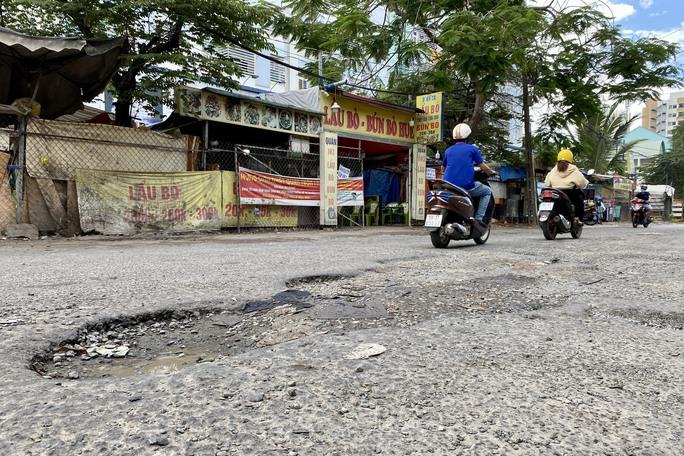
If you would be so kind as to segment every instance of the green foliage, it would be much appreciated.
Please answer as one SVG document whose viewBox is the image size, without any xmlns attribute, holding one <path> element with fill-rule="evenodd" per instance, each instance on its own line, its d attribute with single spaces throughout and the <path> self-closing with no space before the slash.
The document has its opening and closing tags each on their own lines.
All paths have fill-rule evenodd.
<svg viewBox="0 0 684 456">
<path fill-rule="evenodd" d="M 542 168 L 549 169 L 555 166 L 558 152 L 564 146 L 540 135 L 536 135 L 533 140 L 533 144 L 535 152 L 535 166 L 538 168 Z"/>
<path fill-rule="evenodd" d="M 616 103 L 588 117 L 578 119 L 573 126 L 575 131 L 569 134 L 573 142 L 572 147 L 578 166 L 590 169 L 594 169 L 596 173 L 603 174 L 609 172 L 620 174 L 624 173 L 626 156 L 635 146 L 643 140 L 624 142 L 624 137 L 636 116 L 629 119 L 616 113 L 620 104 Z"/>
<path fill-rule="evenodd" d="M 565 132 L 569 119 L 588 118 L 601 113 L 601 99 L 634 100 L 649 97 L 659 88 L 681 83 L 681 69 L 672 62 L 679 49 L 674 45 L 653 39 L 632 40 L 621 36 L 620 31 L 609 18 L 591 7 L 557 10 L 552 7 L 529 8 L 524 0 L 436 0 L 429 2 L 410 0 L 336 0 L 305 2 L 290 0 L 295 16 L 294 21 L 281 21 L 279 31 L 291 37 L 303 47 L 338 53 L 350 74 L 368 68 L 369 59 L 387 61 L 392 74 L 388 88 L 426 93 L 434 90 L 446 92 L 455 102 L 457 110 L 446 109 L 449 119 L 468 120 L 479 142 L 495 123 L 487 112 L 495 109 L 501 89 L 507 85 L 520 86 L 524 81 L 531 84 L 531 103 L 545 102 L 550 108 L 540 126 L 549 139 Z M 412 31 L 424 35 L 424 41 L 410 39 Z"/>
<path fill-rule="evenodd" d="M 133 101 L 141 101 L 149 109 L 160 101 L 169 103 L 172 89 L 178 85 L 195 81 L 227 87 L 236 87 L 234 76 L 241 74 L 236 64 L 221 52 L 221 46 L 227 46 L 231 41 L 242 43 L 257 49 L 272 49 L 264 28 L 280 14 L 271 6 L 237 0 L 106 0 L 9 0 L 2 3 L 2 19 L 6 27 L 30 34 L 49 36 L 80 36 L 88 38 L 101 38 L 123 36 L 128 38 L 128 46 L 123 57 L 121 70 L 113 77 L 112 84 L 117 99 L 116 110 L 117 124 L 130 125 L 130 109 Z M 149 94 L 153 91 L 163 93 L 162 99 Z"/>
<path fill-rule="evenodd" d="M 656 157 L 646 168 L 644 174 L 646 182 L 654 184 L 667 184 L 673 186 L 678 196 L 681 197 L 684 195 L 684 124 L 679 124 L 673 132 L 671 149 L 665 153 Z"/>
</svg>

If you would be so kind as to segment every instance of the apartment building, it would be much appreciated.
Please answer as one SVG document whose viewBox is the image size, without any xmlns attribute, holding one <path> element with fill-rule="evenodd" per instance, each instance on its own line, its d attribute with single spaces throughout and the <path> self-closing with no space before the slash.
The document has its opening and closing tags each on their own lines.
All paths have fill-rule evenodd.
<svg viewBox="0 0 684 456">
<path fill-rule="evenodd" d="M 684 92 L 671 93 L 668 98 L 660 101 L 652 100 L 647 100 L 642 111 L 642 127 L 646 128 L 661 135 L 668 137 L 672 136 L 673 131 L 679 123 L 684 123 Z"/>
</svg>

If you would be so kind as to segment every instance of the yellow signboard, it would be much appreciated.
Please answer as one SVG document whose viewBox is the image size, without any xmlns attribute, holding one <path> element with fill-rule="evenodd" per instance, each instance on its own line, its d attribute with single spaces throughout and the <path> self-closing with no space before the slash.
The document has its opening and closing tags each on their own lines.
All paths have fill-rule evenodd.
<svg viewBox="0 0 684 456">
<path fill-rule="evenodd" d="M 75 173 L 81 226 L 84 232 L 96 231 L 103 234 L 132 234 L 151 231 L 183 232 L 201 230 L 220 230 L 219 218 L 221 205 L 221 172 L 145 173 L 77 169 Z"/>
<path fill-rule="evenodd" d="M 413 119 L 412 113 L 406 111 L 394 110 L 381 106 L 349 99 L 342 96 L 336 97 L 321 91 L 321 109 L 325 114 L 323 123 L 325 131 L 332 131 L 344 135 L 344 133 L 350 134 L 355 137 L 362 137 L 372 141 L 386 141 L 395 143 L 414 144 L 414 128 L 411 124 Z M 335 100 L 341 109 L 335 114 L 331 108 Z"/>
<path fill-rule="evenodd" d="M 238 227 L 238 212 L 240 209 L 240 227 L 276 227 L 297 226 L 298 222 L 298 208 L 293 206 L 261 205 L 238 205 L 237 190 L 237 185 L 235 176 L 235 172 L 229 171 L 222 172 L 223 180 L 223 207 L 221 219 L 221 227 Z"/>
<path fill-rule="evenodd" d="M 424 114 L 418 114 L 415 122 L 416 136 L 416 142 L 423 144 L 432 144 L 442 141 L 443 119 L 443 92 L 430 93 L 432 94 L 421 95 L 416 98 L 416 107 L 424 112 Z"/>
</svg>

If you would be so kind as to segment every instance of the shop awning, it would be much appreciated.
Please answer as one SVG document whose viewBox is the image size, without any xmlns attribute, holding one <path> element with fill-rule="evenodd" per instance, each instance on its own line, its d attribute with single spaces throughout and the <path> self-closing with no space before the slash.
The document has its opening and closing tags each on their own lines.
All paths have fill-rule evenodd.
<svg viewBox="0 0 684 456">
<path fill-rule="evenodd" d="M 102 92 L 119 66 L 119 56 L 126 39 L 122 38 L 102 40 L 96 40 L 67 37 L 63 38 L 35 37 L 19 33 L 9 29 L 0 27 L 0 104 L 10 105 L 19 98 L 34 98 L 41 106 L 41 117 L 51 119 L 67 114 L 71 114 L 84 107 L 82 102 L 91 100 Z"/>
</svg>

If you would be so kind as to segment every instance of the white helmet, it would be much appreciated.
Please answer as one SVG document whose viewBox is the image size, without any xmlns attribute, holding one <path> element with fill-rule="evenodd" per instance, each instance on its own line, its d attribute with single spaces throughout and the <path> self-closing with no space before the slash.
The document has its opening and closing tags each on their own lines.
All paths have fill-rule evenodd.
<svg viewBox="0 0 684 456">
<path fill-rule="evenodd" d="M 472 131 L 468 124 L 464 124 L 466 123 L 462 123 L 457 125 L 456 125 L 453 130 L 453 138 L 456 139 L 465 139 L 470 135 Z"/>
</svg>

